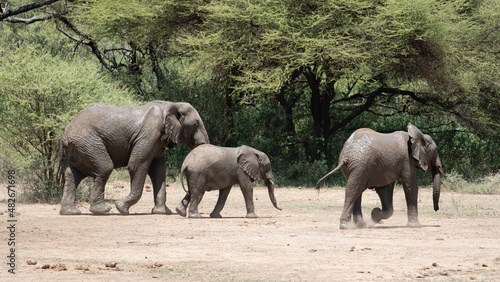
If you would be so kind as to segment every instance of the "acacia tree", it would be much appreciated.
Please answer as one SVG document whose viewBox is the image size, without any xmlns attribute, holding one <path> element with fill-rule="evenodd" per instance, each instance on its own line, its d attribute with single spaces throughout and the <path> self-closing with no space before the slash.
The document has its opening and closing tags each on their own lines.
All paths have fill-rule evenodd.
<svg viewBox="0 0 500 282">
<path fill-rule="evenodd" d="M 497 23 L 492 22 L 493 15 L 498 15 L 499 4 L 487 1 L 474 6 L 467 1 L 436 1 L 432 0 L 404 1 L 322 1 L 276 0 L 235 2 L 221 0 L 210 2 L 200 8 L 203 18 L 199 31 L 179 37 L 179 42 L 191 51 L 193 72 L 209 67 L 216 73 L 226 75 L 232 83 L 233 93 L 245 93 L 244 100 L 275 98 L 283 108 L 288 131 L 294 135 L 294 111 L 299 100 L 307 99 L 313 124 L 311 135 L 318 138 L 320 147 L 326 148 L 330 137 L 362 114 L 368 112 L 375 115 L 390 116 L 402 113 L 421 115 L 438 111 L 448 112 L 471 121 L 471 117 L 463 114 L 465 108 L 477 110 L 477 95 L 484 98 L 486 104 L 496 103 L 498 72 L 489 73 L 487 81 L 478 75 L 484 71 L 477 66 L 498 61 L 498 54 L 493 48 L 498 42 L 499 31 Z M 489 91 L 481 94 L 470 91 L 483 83 L 487 83 Z M 483 121 L 494 127 L 494 115 L 483 113 Z M 464 75 L 475 73 L 474 79 L 463 80 Z M 306 140 L 296 140 L 293 144 L 307 144 Z M 476 40 L 481 36 L 488 40 Z M 487 26 L 478 24 L 487 21 Z M 474 61 L 463 60 L 464 56 Z"/>
<path fill-rule="evenodd" d="M 308 162 L 324 158 L 323 154 L 337 135 L 363 125 L 358 120 L 371 116 L 389 117 L 402 114 L 420 116 L 446 115 L 457 126 L 455 117 L 477 133 L 494 138 L 499 136 L 499 58 L 500 28 L 497 21 L 500 4 L 493 0 L 455 0 L 451 1 L 421 0 L 348 1 L 344 0 L 271 0 L 229 1 L 225 0 L 153 1 L 105 1 L 88 1 L 60 2 L 41 9 L 42 15 L 51 15 L 51 20 L 57 23 L 57 29 L 74 42 L 75 50 L 84 44 L 107 70 L 147 99 L 158 96 L 154 93 L 178 91 L 175 97 L 201 99 L 200 106 L 210 110 L 207 115 L 214 126 L 219 144 L 234 145 L 246 137 L 239 133 L 246 127 L 253 128 L 247 121 L 250 109 L 272 121 L 273 126 L 259 129 L 264 133 L 273 135 L 278 150 L 300 144 Z M 198 82 L 200 78 L 210 84 L 211 90 L 199 90 L 195 84 L 190 89 L 185 81 Z M 185 77 L 171 77 L 172 69 L 166 66 L 175 57 L 175 69 L 183 69 Z M 283 111 L 270 117 L 262 109 L 273 103 Z M 177 86 L 171 91 L 172 80 L 176 80 Z M 384 129 L 389 130 L 401 129 L 401 125 Z M 189 98 L 181 96 L 192 90 Z M 277 126 L 282 121 L 286 126 Z"/>
<path fill-rule="evenodd" d="M 65 60 L 58 56 L 54 56 L 40 46 L 36 47 L 22 44 L 15 50 L 0 50 L 0 136 L 2 144 L 6 144 L 22 157 L 22 161 L 17 168 L 24 177 L 24 181 L 29 180 L 38 201 L 50 201 L 55 199 L 59 200 L 60 188 L 54 183 L 59 163 L 59 139 L 64 129 L 71 119 L 80 109 L 93 102 L 106 102 L 115 104 L 130 105 L 135 104 L 133 96 L 99 75 L 97 65 L 89 61 L 75 60 Z"/>
</svg>

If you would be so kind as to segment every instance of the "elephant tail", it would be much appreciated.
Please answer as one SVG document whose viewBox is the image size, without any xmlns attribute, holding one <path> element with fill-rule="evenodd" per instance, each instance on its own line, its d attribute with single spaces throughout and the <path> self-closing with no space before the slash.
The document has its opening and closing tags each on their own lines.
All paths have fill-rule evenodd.
<svg viewBox="0 0 500 282">
<path fill-rule="evenodd" d="M 318 181 L 316 185 L 316 189 L 319 189 L 320 187 L 320 183 L 322 182 L 339 170 L 340 168 L 346 164 L 347 163 L 343 160 L 341 161 L 340 161 L 336 168 L 331 171 L 324 176 L 319 180 Z"/>
<path fill-rule="evenodd" d="M 186 189 L 183 182 L 183 177 L 185 168 L 184 165 L 181 169 L 180 174 L 180 179 L 183 190 L 185 191 L 187 195 L 190 195 L 189 191 L 187 190 Z"/>
<path fill-rule="evenodd" d="M 60 144 L 60 148 L 58 154 L 60 160 L 58 168 L 56 175 L 56 181 L 57 185 L 64 186 L 64 180 L 65 180 L 64 176 L 64 172 L 66 168 L 66 156 L 64 148 L 64 137 L 61 137 Z"/>
</svg>

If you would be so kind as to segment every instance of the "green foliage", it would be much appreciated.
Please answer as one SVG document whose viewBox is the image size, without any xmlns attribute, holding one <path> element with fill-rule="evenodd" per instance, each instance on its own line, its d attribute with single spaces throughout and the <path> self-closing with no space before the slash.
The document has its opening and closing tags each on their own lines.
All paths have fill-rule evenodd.
<svg viewBox="0 0 500 282">
<path fill-rule="evenodd" d="M 412 0 L 356 1 L 334 0 L 164 1 L 65 1 L 45 8 L 44 13 L 62 13 L 74 26 L 69 27 L 59 18 L 30 26 L 1 23 L 0 28 L 0 91 L 1 107 L 9 110 L 12 116 L 5 115 L 3 143 L 22 152 L 25 157 L 12 161 L 27 168 L 37 162 L 39 168 L 46 167 L 47 149 L 33 149 L 55 141 L 76 111 L 88 103 L 105 100 L 115 104 L 132 100 L 128 91 L 138 94 L 143 102 L 155 99 L 189 102 L 199 111 L 213 144 L 227 146 L 249 145 L 266 152 L 271 159 L 278 185 L 312 185 L 321 176 L 336 166 L 338 156 L 346 139 L 356 128 L 369 127 L 381 132 L 405 130 L 409 121 L 436 140 L 445 172 L 455 171 L 468 181 L 496 172 L 500 166 L 500 151 L 497 146 L 500 136 L 499 56 L 500 32 L 498 25 L 500 2 L 493 0 Z M 188 150 L 185 146 L 178 146 L 165 152 L 170 175 L 176 174 Z M 419 184 L 426 187 L 431 181 L 429 175 L 419 173 Z M 329 180 L 331 184 L 344 184 L 343 176 L 339 173 Z M 39 98 L 42 110 L 33 114 L 26 107 L 36 107 Z M 55 24 L 74 38 L 70 40 L 56 31 Z M 386 91 L 371 95 L 381 88 L 399 90 L 391 93 Z M 36 140 L 21 141 L 33 135 L 45 136 Z M 92 56 L 97 56 L 104 68 L 98 68 Z M 22 136 L 17 127 L 35 133 Z"/>
<path fill-rule="evenodd" d="M 80 1 L 72 5 L 75 10 L 72 14 L 73 17 L 85 26 L 89 33 L 99 38 L 118 39 L 128 42 L 142 43 L 165 42 L 177 31 L 185 28 L 190 21 L 196 20 L 195 12 L 197 6 L 205 2 L 198 0 L 180 1 L 168 0 L 156 1 L 158 0 L 148 1 L 133 0 L 131 1 L 102 0 L 97 1 Z"/>
<path fill-rule="evenodd" d="M 58 56 L 54 56 L 41 46 L 20 44 L 17 49 L 5 49 L 1 51 L 0 60 L 0 107 L 1 133 L 2 143 L 7 145 L 21 155 L 23 160 L 18 164 L 17 170 L 23 171 L 22 175 L 27 182 L 31 183 L 33 196 L 39 201 L 49 201 L 57 199 L 61 191 L 59 186 L 55 184 L 55 176 L 57 172 L 59 145 L 58 141 L 65 127 L 76 113 L 85 106 L 95 102 L 105 102 L 114 104 L 129 105 L 137 104 L 131 95 L 109 80 L 99 75 L 99 67 L 94 62 L 77 58 L 66 60 Z"/>
<path fill-rule="evenodd" d="M 467 180 L 460 174 L 455 171 L 451 171 L 442 181 L 443 182 L 442 186 L 446 190 L 462 193 L 483 194 L 496 194 L 500 193 L 500 173 L 495 174 L 486 176 L 486 177 L 474 180 L 473 181 Z"/>
</svg>

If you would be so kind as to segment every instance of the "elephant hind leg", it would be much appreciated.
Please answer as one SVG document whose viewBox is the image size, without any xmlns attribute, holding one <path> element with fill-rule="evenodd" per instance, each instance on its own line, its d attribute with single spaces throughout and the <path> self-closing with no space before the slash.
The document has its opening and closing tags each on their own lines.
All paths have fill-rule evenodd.
<svg viewBox="0 0 500 282">
<path fill-rule="evenodd" d="M 340 219 L 340 229 L 348 229 L 348 224 L 353 214 L 353 210 L 356 206 L 357 211 L 359 208 L 359 215 L 361 215 L 361 197 L 362 193 L 366 190 L 366 183 L 359 180 L 352 175 L 347 181 L 345 193 L 345 198 L 344 207 Z M 359 220 L 359 216 L 357 216 L 358 223 L 362 224 Z M 355 202 L 360 201 L 357 203 Z"/>
<path fill-rule="evenodd" d="M 202 199 L 204 195 L 205 191 L 192 191 L 191 197 L 191 201 L 189 205 L 188 212 L 188 217 L 191 218 L 201 218 L 201 216 L 199 212 L 198 211 L 198 206 Z"/>
<path fill-rule="evenodd" d="M 78 215 L 82 213 L 75 205 L 75 198 L 76 190 L 81 181 L 87 176 L 75 168 L 71 165 L 67 165 L 65 169 L 64 175 L 65 179 L 63 197 L 62 197 L 60 213 L 62 215 Z"/>
<path fill-rule="evenodd" d="M 176 210 L 178 214 L 184 217 L 186 217 L 187 213 L 186 212 L 186 208 L 187 208 L 191 198 L 189 193 L 188 192 L 177 207 Z"/>
<path fill-rule="evenodd" d="M 105 185 L 109 177 L 113 170 L 114 166 L 112 161 L 109 156 L 104 157 L 103 155 L 94 179 L 93 187 L 91 191 L 90 200 L 90 211 L 94 214 L 105 214 L 111 210 L 111 208 L 105 204 L 104 197 Z"/>
<path fill-rule="evenodd" d="M 218 200 L 214 209 L 210 215 L 211 218 L 219 218 L 223 217 L 220 214 L 220 213 L 224 206 L 232 186 L 230 186 L 219 190 L 219 195 Z"/>
<path fill-rule="evenodd" d="M 105 185 L 112 171 L 112 169 L 100 175 L 99 175 L 94 178 L 94 186 L 91 192 L 90 200 L 90 211 L 94 214 L 105 214 L 111 210 L 111 207 L 107 206 L 104 200 L 104 195 Z"/>
<path fill-rule="evenodd" d="M 356 227 L 357 228 L 362 228 L 366 227 L 366 223 L 364 219 L 363 218 L 361 206 L 362 199 L 362 195 L 361 194 L 355 202 L 353 208 L 353 220 Z"/>
</svg>

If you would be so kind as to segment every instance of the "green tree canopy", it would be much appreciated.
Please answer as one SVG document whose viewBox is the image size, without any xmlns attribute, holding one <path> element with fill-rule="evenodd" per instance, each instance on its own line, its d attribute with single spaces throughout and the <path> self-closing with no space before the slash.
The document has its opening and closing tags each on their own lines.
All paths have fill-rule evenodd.
<svg viewBox="0 0 500 282">
<path fill-rule="evenodd" d="M 0 28 L 11 30 L 8 41 L 2 46 L 11 54 L 16 53 L 17 44 L 51 46 L 42 50 L 50 53 L 54 60 L 96 62 L 103 66 L 95 72 L 135 93 L 143 100 L 160 99 L 190 102 L 197 108 L 205 121 L 212 141 L 219 145 L 249 144 L 265 150 L 282 168 L 285 178 L 298 179 L 321 173 L 334 163 L 345 138 L 358 127 L 370 127 L 383 132 L 405 129 L 407 122 L 413 122 L 441 144 L 444 166 L 465 171 L 472 167 L 491 172 L 497 169 L 498 150 L 492 145 L 500 139 L 499 84 L 500 2 L 493 0 L 382 0 L 323 0 L 169 1 L 65 1 L 43 0 L 34 2 L 21 0 L 1 5 Z M 177 151 L 175 160 L 180 161 L 184 152 Z M 49 33 L 48 29 L 57 30 L 59 34 Z M 34 28 L 21 28 L 24 23 Z M 479 158 L 472 152 L 481 152 Z"/>
<path fill-rule="evenodd" d="M 22 156 L 24 160 L 22 164 L 35 176 L 32 180 L 37 183 L 42 183 L 41 187 L 53 187 L 58 165 L 59 139 L 68 123 L 79 110 L 92 103 L 99 102 L 104 102 L 121 105 L 133 105 L 137 103 L 133 95 L 123 89 L 115 83 L 99 75 L 99 66 L 87 60 L 82 60 L 78 58 L 67 60 L 52 55 L 41 47 L 35 48 L 21 43 L 17 50 L 0 50 L 0 119 L 2 123 L 0 134 L 3 144 L 7 144 Z"/>
</svg>

